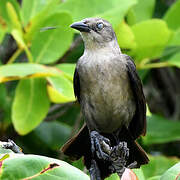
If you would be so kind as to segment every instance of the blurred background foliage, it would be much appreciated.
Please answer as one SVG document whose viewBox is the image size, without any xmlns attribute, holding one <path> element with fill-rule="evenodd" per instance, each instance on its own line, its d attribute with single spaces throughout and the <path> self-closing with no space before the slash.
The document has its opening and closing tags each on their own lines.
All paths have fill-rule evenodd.
<svg viewBox="0 0 180 180">
<path fill-rule="evenodd" d="M 84 169 L 81 160 L 77 162 L 71 162 L 60 153 L 59 149 L 67 139 L 76 133 L 83 123 L 83 118 L 80 112 L 80 106 L 75 101 L 72 82 L 75 64 L 83 52 L 83 43 L 81 38 L 77 31 L 70 29 L 69 26 L 72 22 L 81 20 L 87 17 L 101 17 L 111 22 L 115 30 L 119 44 L 123 52 L 133 57 L 139 73 L 144 85 L 144 90 L 149 110 L 147 114 L 147 135 L 138 141 L 150 155 L 151 160 L 149 164 L 136 171 L 141 180 L 146 179 L 159 179 L 162 174 L 173 165 L 179 161 L 180 155 L 180 85 L 179 81 L 180 73 L 180 0 L 102 0 L 67 0 L 63 1 L 57 0 L 0 0 L 0 135 L 1 141 L 7 141 L 8 138 L 12 139 L 22 148 L 24 153 L 37 154 L 65 160 L 70 163 L 79 168 Z M 118 179 L 115 175 L 110 179 Z M 165 174 L 161 179 L 168 176 Z M 49 27 L 55 27 L 53 30 Z"/>
</svg>

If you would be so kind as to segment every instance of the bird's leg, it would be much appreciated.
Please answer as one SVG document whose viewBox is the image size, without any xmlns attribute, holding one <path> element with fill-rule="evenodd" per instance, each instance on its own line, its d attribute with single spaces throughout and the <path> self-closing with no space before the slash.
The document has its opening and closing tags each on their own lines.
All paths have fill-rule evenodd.
<svg viewBox="0 0 180 180">
<path fill-rule="evenodd" d="M 114 173 L 116 172 L 119 176 L 120 178 L 125 170 L 127 161 L 127 160 L 129 156 L 129 150 L 127 146 L 127 143 L 125 142 L 120 142 L 118 145 L 113 147 L 111 152 L 110 155 L 112 164 L 109 168 L 113 174 Z"/>
<path fill-rule="evenodd" d="M 109 154 L 103 149 L 107 148 L 105 146 L 105 143 L 109 148 L 110 146 L 110 140 L 107 138 L 106 138 L 98 133 L 99 132 L 93 131 L 90 132 L 91 144 L 91 149 L 93 157 L 96 154 L 99 159 L 108 160 L 110 159 Z"/>
<path fill-rule="evenodd" d="M 91 161 L 91 165 L 89 171 L 90 175 L 90 179 L 93 180 L 101 180 L 100 170 L 99 169 L 97 164 L 95 160 L 92 159 Z"/>
</svg>

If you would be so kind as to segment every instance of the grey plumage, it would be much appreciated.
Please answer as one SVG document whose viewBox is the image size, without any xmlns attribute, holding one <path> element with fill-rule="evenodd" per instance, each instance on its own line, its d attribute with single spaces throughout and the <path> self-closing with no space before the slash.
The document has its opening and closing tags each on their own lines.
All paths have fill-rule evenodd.
<svg viewBox="0 0 180 180">
<path fill-rule="evenodd" d="M 116 146 L 121 141 L 127 142 L 131 153 L 128 162 L 130 164 L 137 160 L 137 165 L 139 166 L 148 162 L 148 158 L 142 148 L 133 141 L 142 134 L 144 135 L 146 131 L 146 111 L 145 100 L 140 79 L 137 74 L 135 66 L 130 57 L 121 53 L 115 34 L 110 23 L 100 18 L 87 18 L 80 22 L 72 24 L 72 28 L 80 30 L 85 46 L 84 54 L 78 60 L 74 76 L 74 92 L 81 106 L 82 112 L 85 118 L 86 124 L 77 136 L 69 141 L 62 149 L 64 153 L 73 157 L 77 158 L 84 156 L 86 165 L 89 169 L 91 165 L 86 161 L 91 161 L 91 159 L 95 159 L 97 163 L 97 166 L 102 166 L 108 169 L 101 174 L 102 179 L 111 173 L 108 168 L 111 163 L 100 159 L 95 155 L 86 149 L 85 151 L 78 152 L 78 144 L 83 143 L 86 136 L 87 126 L 90 136 L 92 131 L 96 131 L 111 140 L 111 145 Z M 89 146 L 91 137 L 87 139 L 87 149 Z M 134 153 L 136 153 L 136 157 L 132 157 Z"/>
</svg>

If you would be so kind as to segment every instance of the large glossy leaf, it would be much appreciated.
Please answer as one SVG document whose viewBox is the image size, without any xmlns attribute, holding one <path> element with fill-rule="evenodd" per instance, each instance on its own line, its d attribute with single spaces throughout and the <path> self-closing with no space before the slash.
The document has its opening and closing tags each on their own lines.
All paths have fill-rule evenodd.
<svg viewBox="0 0 180 180">
<path fill-rule="evenodd" d="M 146 179 L 150 178 L 154 176 L 159 176 L 161 175 L 172 166 L 178 162 L 179 162 L 179 159 L 175 158 L 168 158 L 164 156 L 150 156 L 150 162 L 146 165 L 141 166 L 141 168 L 145 178 Z"/>
<path fill-rule="evenodd" d="M 153 177 L 146 179 L 149 180 L 159 180 L 161 176 L 153 176 Z"/>
<path fill-rule="evenodd" d="M 102 1 L 92 0 L 91 1 L 87 0 L 69 0 L 59 5 L 59 6 L 57 10 L 60 11 L 65 10 L 70 12 L 72 16 L 74 21 L 78 21 L 88 17 L 102 17 L 110 21 L 114 24 L 119 24 L 125 14 L 130 7 L 136 3 L 136 0 L 110 0 L 112 1 L 106 0 Z M 78 9 L 81 8 L 81 10 Z"/>
<path fill-rule="evenodd" d="M 180 180 L 180 163 L 178 163 L 172 167 L 165 172 L 161 177 L 160 180 Z"/>
<path fill-rule="evenodd" d="M 180 47 L 180 29 L 178 30 L 174 33 L 172 38 L 168 44 L 168 46 L 175 46 L 179 45 Z"/>
<path fill-rule="evenodd" d="M 22 3 L 22 13 L 23 23 L 25 27 L 29 21 L 34 17 L 48 5 L 49 5 L 49 3 L 53 0 L 30 0 L 32 1 L 27 0 L 23 0 Z"/>
<path fill-rule="evenodd" d="M 39 179 L 48 180 L 72 180 L 70 179 L 77 180 L 89 180 L 88 176 L 78 169 L 63 161 L 55 159 L 42 156 L 32 155 L 28 155 L 10 154 L 10 157 L 8 157 L 4 160 L 2 162 L 0 169 L 0 180 L 11 179 L 15 180 L 24 179 L 28 179 L 41 180 Z"/>
<path fill-rule="evenodd" d="M 164 17 L 164 19 L 167 23 L 170 28 L 174 30 L 178 30 L 176 29 L 180 28 L 179 16 L 180 8 L 180 0 L 177 0 L 169 9 L 166 13 Z"/>
<path fill-rule="evenodd" d="M 38 63 L 49 64 L 47 63 L 52 63 L 58 60 L 58 58 L 62 56 L 69 47 L 72 41 L 73 33 L 69 26 L 72 22 L 71 16 L 67 13 L 56 13 L 49 17 L 42 25 L 42 27 L 57 27 L 56 29 L 44 31 L 39 31 L 35 36 L 32 42 L 31 50 L 33 56 L 34 62 Z"/>
<path fill-rule="evenodd" d="M 107 180 L 119 180 L 119 176 L 118 175 L 114 173 L 115 174 L 113 174 L 109 177 L 105 179 Z"/>
<path fill-rule="evenodd" d="M 174 33 L 173 32 L 173 36 L 172 38 L 169 42 L 168 45 L 163 54 L 165 55 L 165 57 L 161 59 L 166 59 L 169 64 L 172 65 L 179 67 L 180 67 L 180 29 L 178 30 Z"/>
<path fill-rule="evenodd" d="M 4 38 L 5 34 L 6 34 L 6 31 L 2 28 L 1 24 L 0 24 L 0 45 Z M 0 20 L 1 21 L 1 19 Z M 0 23 L 2 23 L 0 22 Z M 1 18 L 1 17 L 0 17 Z"/>
<path fill-rule="evenodd" d="M 68 80 L 62 76 L 58 76 L 60 77 L 50 77 L 48 78 L 49 84 L 47 88 L 48 88 L 48 93 L 50 98 L 52 102 L 57 103 L 63 103 L 73 101 L 75 101 L 74 93 L 73 89 L 73 85 L 71 81 Z"/>
<path fill-rule="evenodd" d="M 149 20 L 141 22 L 132 26 L 132 30 L 135 36 L 136 44 L 137 42 L 137 47 L 133 50 L 133 54 L 136 58 L 136 59 L 140 60 L 144 58 L 156 58 L 161 56 L 163 50 L 168 42 L 169 39 L 171 35 L 171 31 L 168 28 L 165 22 L 161 20 L 155 19 L 151 19 L 153 20 Z"/>
<path fill-rule="evenodd" d="M 141 166 L 141 168 L 139 169 L 133 169 L 133 170 L 137 176 L 139 180 L 157 180 L 164 172 L 179 161 L 179 159 L 175 158 L 169 158 L 162 156 L 149 156 L 150 160 L 150 162 L 146 165 Z"/>
<path fill-rule="evenodd" d="M 147 133 L 143 140 L 145 144 L 149 144 L 164 143 L 172 141 L 180 140 L 180 122 L 176 121 L 171 121 L 164 118 L 160 116 L 156 115 L 151 115 L 153 116 L 148 117 L 147 124 Z"/>
<path fill-rule="evenodd" d="M 16 91 L 14 100 L 12 108 L 12 118 L 13 124 L 16 130 L 19 134 L 24 135 L 30 132 L 31 131 L 40 124 L 40 123 L 45 117 L 48 112 L 49 107 L 50 103 L 47 95 L 46 88 L 46 81 L 43 79 L 28 79 L 26 80 L 21 80 L 18 85 Z"/>
<path fill-rule="evenodd" d="M 132 49 L 136 47 L 135 37 L 130 26 L 124 22 L 122 22 L 122 23 L 118 25 L 115 29 L 115 32 L 117 37 L 118 43 L 120 47 L 120 48 L 127 49 Z"/>
<path fill-rule="evenodd" d="M 52 13 L 59 2 L 59 0 L 54 0 L 50 1 L 47 5 L 45 5 L 43 9 L 33 17 L 32 18 L 28 24 L 25 28 L 26 34 L 25 33 L 24 37 L 27 43 L 31 43 L 33 38 L 34 38 L 35 34 L 39 33 L 39 31 L 41 31 L 42 26 L 44 22 Z"/>
<path fill-rule="evenodd" d="M 13 4 L 12 5 L 15 10 L 17 15 L 18 15 L 18 19 L 20 19 L 20 13 L 19 15 L 20 11 L 20 8 L 16 0 L 0 0 L 0 14 L 2 17 L 6 22 L 7 23 L 9 24 L 7 25 L 11 25 L 10 20 L 10 18 L 8 14 L 7 7 L 7 3 Z"/>
<path fill-rule="evenodd" d="M 62 72 L 56 68 L 46 66 L 37 64 L 21 63 L 14 63 L 16 64 L 12 64 L 4 65 L 0 66 L 0 82 L 4 82 L 12 80 L 16 80 L 24 78 L 40 77 L 53 76 L 58 76 L 62 75 Z"/>
<path fill-rule="evenodd" d="M 151 18 L 152 18 L 153 13 L 155 5 L 155 0 L 138 0 L 138 3 L 132 7 L 127 16 L 127 18 L 128 24 L 132 25 L 142 21 L 147 20 Z"/>
<path fill-rule="evenodd" d="M 167 62 L 171 65 L 173 65 L 179 67 L 180 67 L 180 52 L 179 52 L 175 54 L 169 58 Z"/>
<path fill-rule="evenodd" d="M 16 11 L 13 5 L 14 4 L 12 4 L 9 2 L 7 2 L 6 5 L 7 13 L 9 18 L 9 22 L 10 22 L 13 29 L 17 29 L 18 31 L 22 33 L 21 24 L 20 20 Z"/>
<path fill-rule="evenodd" d="M 34 132 L 37 138 L 41 140 L 43 142 L 51 149 L 56 150 L 60 149 L 61 146 L 67 141 L 70 136 L 71 132 L 71 127 L 65 124 L 55 121 L 52 122 L 43 122 L 36 128 Z"/>
<path fill-rule="evenodd" d="M 64 63 L 62 64 L 58 64 L 56 67 L 61 70 L 68 79 L 72 81 L 73 79 L 74 72 L 75 70 L 75 66 L 77 65 L 73 64 Z"/>
</svg>

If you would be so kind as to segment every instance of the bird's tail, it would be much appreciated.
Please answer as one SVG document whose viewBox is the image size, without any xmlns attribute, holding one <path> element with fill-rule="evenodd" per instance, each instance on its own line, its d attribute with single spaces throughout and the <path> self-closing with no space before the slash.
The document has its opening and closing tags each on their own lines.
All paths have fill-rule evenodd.
<svg viewBox="0 0 180 180">
<path fill-rule="evenodd" d="M 137 163 L 137 167 L 139 167 L 144 164 L 147 164 L 149 161 L 148 157 L 146 153 L 143 149 L 132 137 L 129 131 L 129 130 L 126 129 L 128 128 L 123 127 L 120 132 L 119 135 L 119 141 L 123 141 L 127 142 L 127 145 L 129 149 L 129 157 L 127 163 L 128 165 L 134 162 L 135 160 Z"/>
<path fill-rule="evenodd" d="M 73 160 L 77 160 L 83 156 L 84 158 L 84 164 L 86 165 L 87 169 L 89 169 L 91 165 L 92 156 L 91 151 L 91 146 L 88 128 L 85 124 L 81 129 L 78 134 L 71 138 L 61 149 L 62 152 Z M 149 160 L 145 152 L 142 148 L 131 136 L 129 132 L 126 128 L 122 128 L 122 129 L 119 134 L 119 141 L 123 141 L 127 142 L 127 145 L 129 149 L 129 157 L 127 162 L 127 166 L 131 164 L 136 161 L 137 163 L 137 167 L 139 167 L 144 164 L 147 164 Z M 112 173 L 109 169 L 110 163 L 103 160 L 101 160 L 96 157 L 93 158 L 95 158 L 94 160 L 96 161 L 101 173 L 101 178 L 102 180 L 109 176 Z M 113 141 L 115 141 L 111 139 L 115 138 L 110 136 L 105 136 L 107 137 Z"/>
</svg>

